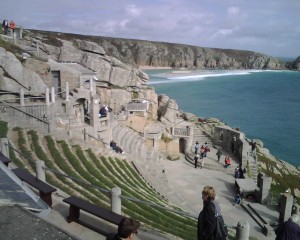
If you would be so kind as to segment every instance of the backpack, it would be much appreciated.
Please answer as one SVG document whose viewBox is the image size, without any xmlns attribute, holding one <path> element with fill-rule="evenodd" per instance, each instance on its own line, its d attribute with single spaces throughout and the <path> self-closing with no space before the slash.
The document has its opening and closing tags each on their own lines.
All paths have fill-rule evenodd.
<svg viewBox="0 0 300 240">
<path fill-rule="evenodd" d="M 216 218 L 217 220 L 217 225 L 216 229 L 215 240 L 226 240 L 228 236 L 228 231 L 227 227 L 224 222 L 224 220 L 222 216 L 217 214 Z"/>
<path fill-rule="evenodd" d="M 228 232 L 227 225 L 226 227 L 223 217 L 216 211 L 216 207 L 215 209 L 216 225 L 217 225 L 216 227 L 215 236 L 215 240 L 226 240 L 228 236 Z"/>
</svg>

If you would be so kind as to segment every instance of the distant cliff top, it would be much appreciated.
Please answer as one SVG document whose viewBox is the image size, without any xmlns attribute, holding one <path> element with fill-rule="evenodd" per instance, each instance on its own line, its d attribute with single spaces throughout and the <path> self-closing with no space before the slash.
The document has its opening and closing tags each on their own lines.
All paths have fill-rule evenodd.
<svg viewBox="0 0 300 240">
<path fill-rule="evenodd" d="M 42 36 L 48 40 L 48 44 L 60 47 L 60 39 L 76 42 L 76 40 L 86 40 L 94 42 L 103 47 L 106 54 L 114 57 L 134 67 L 144 66 L 163 67 L 198 69 L 203 69 L 207 68 L 212 69 L 291 69 L 300 70 L 299 62 L 287 63 L 277 58 L 260 53 L 251 51 L 229 49 L 209 48 L 172 43 L 147 41 L 141 40 L 115 38 L 99 36 L 78 35 L 78 34 L 52 32 L 37 30 L 28 30 L 29 35 L 31 33 Z"/>
</svg>

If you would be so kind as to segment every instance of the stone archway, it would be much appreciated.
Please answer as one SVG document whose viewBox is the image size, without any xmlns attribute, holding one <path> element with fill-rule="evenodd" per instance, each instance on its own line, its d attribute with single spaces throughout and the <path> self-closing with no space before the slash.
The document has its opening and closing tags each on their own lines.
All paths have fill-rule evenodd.
<svg viewBox="0 0 300 240">
<path fill-rule="evenodd" d="M 84 122 L 88 124 L 89 124 L 89 118 L 87 118 L 89 111 L 89 107 L 88 100 L 85 98 L 79 98 L 74 102 L 73 106 L 73 110 L 75 115 L 75 118 L 77 118 L 77 120 L 83 123 Z"/>
<path fill-rule="evenodd" d="M 182 138 L 180 138 L 179 141 L 179 152 L 185 154 L 186 148 L 186 143 L 187 145 L 186 139 Z"/>
</svg>

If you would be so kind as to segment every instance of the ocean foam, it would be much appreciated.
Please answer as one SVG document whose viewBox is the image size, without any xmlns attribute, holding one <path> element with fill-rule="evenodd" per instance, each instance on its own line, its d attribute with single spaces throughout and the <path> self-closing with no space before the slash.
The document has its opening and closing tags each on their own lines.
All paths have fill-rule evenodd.
<svg viewBox="0 0 300 240">
<path fill-rule="evenodd" d="M 200 72 L 196 70 L 197 71 L 190 71 L 188 75 L 187 72 L 181 72 L 183 73 L 177 72 L 166 73 L 155 75 L 151 75 L 154 77 L 159 77 L 159 79 L 156 79 L 147 83 L 150 85 L 160 84 L 167 83 L 173 83 L 188 82 L 192 82 L 206 80 L 207 78 L 211 78 L 224 76 L 243 75 L 250 74 L 254 72 L 263 72 L 266 70 L 230 70 L 232 71 L 226 70 L 204 71 Z"/>
</svg>

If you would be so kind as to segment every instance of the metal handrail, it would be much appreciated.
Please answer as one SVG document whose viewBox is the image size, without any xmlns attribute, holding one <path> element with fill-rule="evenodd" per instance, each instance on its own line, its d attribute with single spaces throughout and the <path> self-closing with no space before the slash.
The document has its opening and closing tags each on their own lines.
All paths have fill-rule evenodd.
<svg viewBox="0 0 300 240">
<path fill-rule="evenodd" d="M 8 104 L 5 102 L 0 100 L 0 103 L 2 103 L 6 106 L 14 109 L 18 111 L 23 113 L 24 114 L 36 119 L 46 124 L 50 124 L 51 123 L 45 120 L 35 116 L 20 109 L 19 109 L 16 107 L 12 105 Z M 22 105 L 21 107 L 23 107 Z"/>
</svg>

